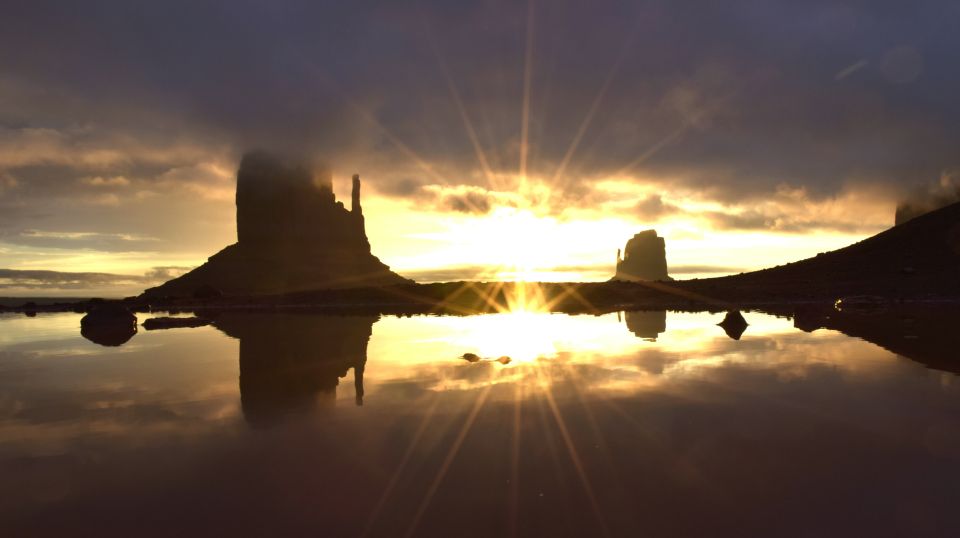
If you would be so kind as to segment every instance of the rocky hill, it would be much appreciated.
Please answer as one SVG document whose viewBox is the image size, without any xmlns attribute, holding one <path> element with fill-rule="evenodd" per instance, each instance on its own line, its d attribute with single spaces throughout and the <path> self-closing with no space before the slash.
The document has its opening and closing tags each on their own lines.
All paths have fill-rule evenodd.
<svg viewBox="0 0 960 538">
<path fill-rule="evenodd" d="M 352 205 L 350 211 L 335 199 L 329 177 L 318 176 L 303 166 L 286 164 L 277 157 L 261 152 L 245 154 L 238 169 L 236 201 L 238 241 L 212 256 L 205 264 L 182 276 L 145 292 L 146 297 L 178 297 L 196 295 L 265 295 L 318 289 L 385 286 L 411 282 L 392 271 L 371 253 L 360 202 L 360 180 L 354 175 Z"/>
<path fill-rule="evenodd" d="M 960 295 L 960 202 L 917 217 L 855 244 L 808 259 L 754 272 L 690 283 L 692 287 L 704 292 L 715 291 L 717 295 L 744 298 L 767 296 L 771 298 L 819 298 L 857 294 L 874 294 L 889 297 L 915 298 Z"/>
</svg>

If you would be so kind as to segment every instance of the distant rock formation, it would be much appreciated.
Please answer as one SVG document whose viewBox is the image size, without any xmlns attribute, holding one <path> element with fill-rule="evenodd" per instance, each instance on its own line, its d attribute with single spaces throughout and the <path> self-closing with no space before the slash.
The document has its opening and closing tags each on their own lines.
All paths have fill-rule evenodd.
<svg viewBox="0 0 960 538">
<path fill-rule="evenodd" d="M 659 310 L 657 311 L 629 311 L 625 312 L 625 322 L 628 329 L 639 338 L 649 341 L 656 341 L 659 334 L 665 332 L 666 328 L 666 310 Z"/>
<path fill-rule="evenodd" d="M 650 229 L 636 234 L 627 242 L 622 260 L 618 250 L 615 280 L 639 281 L 671 280 L 668 275 L 664 239 L 658 236 L 655 230 Z"/>
<path fill-rule="evenodd" d="M 231 337 L 239 339 L 239 382 L 243 415 L 249 424 L 257 427 L 270 426 L 294 415 L 302 415 L 335 405 L 339 380 L 353 370 L 355 403 L 362 406 L 364 393 L 363 378 L 369 339 L 378 316 L 328 316 L 304 314 L 246 313 L 231 312 L 220 315 L 212 322 L 215 327 Z"/>
<path fill-rule="evenodd" d="M 360 202 L 360 176 L 353 176 L 352 210 L 348 211 L 335 197 L 329 175 L 315 175 L 304 166 L 291 166 L 262 151 L 244 154 L 238 171 L 236 196 L 238 241 L 211 257 L 205 264 L 182 276 L 145 292 L 146 296 L 192 296 L 199 290 L 214 289 L 226 296 L 286 293 L 313 289 L 382 286 L 411 282 L 396 274 L 371 253 Z"/>
</svg>

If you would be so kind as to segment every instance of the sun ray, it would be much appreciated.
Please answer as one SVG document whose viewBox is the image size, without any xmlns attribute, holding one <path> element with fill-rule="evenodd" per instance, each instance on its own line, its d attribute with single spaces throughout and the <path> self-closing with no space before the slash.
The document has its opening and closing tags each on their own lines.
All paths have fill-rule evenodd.
<svg viewBox="0 0 960 538">
<path fill-rule="evenodd" d="M 597 312 L 596 307 L 591 303 L 579 292 L 574 284 L 566 283 L 560 283 L 559 285 L 562 291 L 546 303 L 545 309 L 550 312 L 565 299 L 570 296 L 587 309 L 588 312 L 595 313 Z"/>
<path fill-rule="evenodd" d="M 423 24 L 424 34 L 434 55 L 449 91 L 463 123 L 468 137 L 473 147 L 477 159 L 482 171 L 491 186 L 497 189 L 497 180 L 490 166 L 475 129 L 463 102 L 459 91 L 444 57 L 433 36 L 425 17 L 421 13 L 421 20 Z"/>
<path fill-rule="evenodd" d="M 696 486 L 705 494 L 710 496 L 711 501 L 719 506 L 728 505 L 730 500 L 724 495 L 724 491 L 708 479 L 687 457 L 668 446 L 661 438 L 653 434 L 648 427 L 639 421 L 607 395 L 600 394 L 596 397 L 598 402 L 605 405 L 620 416 L 639 434 L 646 440 L 644 447 L 658 457 L 670 462 L 675 468 L 675 474 L 679 474 L 686 482 Z"/>
<path fill-rule="evenodd" d="M 572 141 L 550 181 L 551 189 L 548 194 L 550 198 L 556 190 L 563 191 L 568 182 L 564 175 L 569 164 L 593 120 L 609 89 L 619 72 L 622 64 L 625 59 L 640 25 L 635 25 L 626 38 L 613 64 L 609 70 L 597 94 L 593 100 Z"/>
<path fill-rule="evenodd" d="M 404 155 L 412 161 L 433 179 L 439 183 L 445 183 L 444 178 L 434 170 L 433 166 L 401 140 L 375 117 L 371 112 L 357 102 L 334 80 L 325 73 L 311 61 L 305 61 L 311 74 L 324 85 L 339 97 L 344 103 L 364 120 L 373 126 Z"/>
<path fill-rule="evenodd" d="M 439 470 L 430 485 L 415 513 L 410 525 L 404 535 L 407 538 L 413 536 L 422 518 L 429 506 L 437 490 L 445 477 L 448 470 L 455 459 L 475 420 L 487 399 L 492 388 L 492 383 L 488 383 L 481 391 L 477 398 L 475 403 L 443 461 Z"/>
<path fill-rule="evenodd" d="M 372 530 L 381 513 L 398 482 L 409 461 L 415 452 L 423 435 L 426 431 L 438 406 L 440 399 L 439 394 L 434 394 L 431 403 L 426 410 L 422 419 L 399 463 L 387 485 L 384 489 L 377 503 L 368 517 L 364 529 L 360 535 L 360 538 L 368 536 Z"/>
<path fill-rule="evenodd" d="M 514 389 L 514 401 L 510 461 L 510 481 L 507 500 L 507 515 L 509 536 L 513 537 L 518 535 L 520 502 L 519 493 L 521 431 L 522 417 L 523 383 L 516 381 Z"/>
<path fill-rule="evenodd" d="M 722 105 L 734 97 L 737 92 L 730 92 L 698 110 L 694 112 L 694 120 L 684 121 L 681 125 L 653 144 L 632 161 L 623 167 L 614 174 L 614 178 L 630 173 L 633 169 L 652 157 L 664 148 L 678 140 L 693 126 L 701 119 L 708 116 Z"/>
<path fill-rule="evenodd" d="M 556 403 L 550 386 L 548 384 L 543 391 L 551 412 L 560 432 L 562 439 L 572 463 L 593 511 L 603 536 L 609 536 L 609 530 L 587 473 L 567 427 L 566 423 Z"/>
<path fill-rule="evenodd" d="M 527 163 L 529 144 L 530 99 L 531 95 L 534 34 L 534 0 L 528 0 L 527 22 L 525 48 L 523 82 L 523 91 L 521 119 L 520 164 L 519 169 L 520 189 L 524 188 L 527 178 Z"/>
</svg>

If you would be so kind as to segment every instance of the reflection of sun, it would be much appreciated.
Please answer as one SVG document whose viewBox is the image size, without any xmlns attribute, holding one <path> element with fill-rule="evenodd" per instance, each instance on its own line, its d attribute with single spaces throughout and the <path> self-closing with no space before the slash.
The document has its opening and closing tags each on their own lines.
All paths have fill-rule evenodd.
<svg viewBox="0 0 960 538">
<path fill-rule="evenodd" d="M 457 335 L 457 344 L 465 350 L 471 350 L 482 357 L 489 358 L 497 358 L 509 355 L 512 364 L 534 361 L 539 358 L 554 357 L 558 350 L 558 336 L 555 331 L 557 325 L 551 322 L 552 315 L 530 311 L 515 311 L 505 313 L 476 316 L 461 334 Z"/>
</svg>

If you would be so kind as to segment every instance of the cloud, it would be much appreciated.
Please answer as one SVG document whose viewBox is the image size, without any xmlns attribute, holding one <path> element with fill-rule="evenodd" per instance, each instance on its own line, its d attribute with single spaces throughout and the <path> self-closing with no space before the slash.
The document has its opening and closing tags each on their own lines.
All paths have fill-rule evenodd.
<svg viewBox="0 0 960 538">
<path fill-rule="evenodd" d="M 394 197 L 405 198 L 410 198 L 422 193 L 422 189 L 425 184 L 420 180 L 408 177 L 401 177 L 392 182 L 384 183 L 376 185 L 378 192 Z"/>
<path fill-rule="evenodd" d="M 149 281 L 164 282 L 182 275 L 193 269 L 193 267 L 183 266 L 162 266 L 158 267 L 154 267 L 143 276 Z"/>
<path fill-rule="evenodd" d="M 26 270 L 0 269 L 0 289 L 33 290 L 75 290 L 144 288 L 161 283 L 171 278 L 178 276 L 191 269 L 184 267 L 155 267 L 143 275 L 128 275 L 93 272 L 66 272 L 43 270 Z"/>
<path fill-rule="evenodd" d="M 731 274 L 745 272 L 744 268 L 724 266 L 700 265 L 678 265 L 669 267 L 669 274 L 674 275 L 705 274 Z"/>
<path fill-rule="evenodd" d="M 442 202 L 442 206 L 456 212 L 466 213 L 481 214 L 489 213 L 491 209 L 491 195 L 479 191 L 470 190 L 462 194 L 449 194 L 444 197 Z"/>
<path fill-rule="evenodd" d="M 637 218 L 643 221 L 654 221 L 665 216 L 683 212 L 678 206 L 665 202 L 660 195 L 650 195 L 637 202 L 635 209 Z"/>
<path fill-rule="evenodd" d="M 925 213 L 960 201 L 960 169 L 947 170 L 941 175 L 938 181 L 917 187 L 902 196 L 901 200 L 896 209 L 896 223 L 900 223 Z"/>
<path fill-rule="evenodd" d="M 184 237 L 173 225 L 161 235 L 142 219 L 142 200 L 172 205 L 167 197 L 182 196 L 177 216 L 202 216 L 206 207 L 228 213 L 237 155 L 249 148 L 282 149 L 327 158 L 338 175 L 359 172 L 376 192 L 408 200 L 414 209 L 483 214 L 531 195 L 500 179 L 519 174 L 523 130 L 527 11 L 525 3 L 423 1 L 417 10 L 391 2 L 291 2 L 226 4 L 180 0 L 144 5 L 108 0 L 80 11 L 69 1 L 31 2 L 13 0 L 13 16 L 0 19 L 0 50 L 19 51 L 0 57 L 0 179 L 0 226 L 7 234 L 27 229 L 120 230 L 172 240 Z M 552 215 L 579 207 L 646 221 L 702 211 L 683 207 L 674 191 L 695 191 L 715 208 L 702 219 L 719 229 L 860 230 L 850 216 L 804 214 L 805 204 L 764 205 L 783 185 L 804 190 L 811 205 L 829 206 L 852 185 L 871 183 L 893 187 L 871 200 L 889 211 L 897 192 L 908 192 L 959 166 L 956 150 L 960 142 L 960 75 L 954 67 L 960 36 L 945 23 L 958 14 L 946 1 L 825 2 L 697 3 L 696 8 L 665 0 L 640 3 L 616 0 L 597 5 L 561 0 L 535 3 L 530 72 L 527 175 L 555 192 L 538 200 Z M 632 207 L 597 187 L 612 177 L 661 190 Z"/>
<path fill-rule="evenodd" d="M 160 239 L 136 234 L 85 232 L 55 231 L 45 231 L 29 229 L 14 233 L 0 234 L 0 241 L 9 244 L 45 248 L 93 250 L 107 252 L 149 251 L 157 248 Z"/>
<path fill-rule="evenodd" d="M 85 177 L 80 179 L 80 182 L 86 185 L 98 187 L 125 187 L 131 184 L 130 180 L 123 176 L 104 177 L 100 176 L 93 177 Z"/>
</svg>

